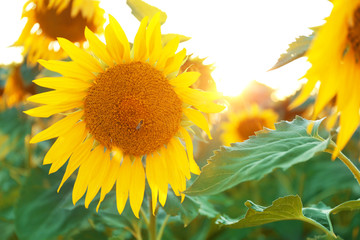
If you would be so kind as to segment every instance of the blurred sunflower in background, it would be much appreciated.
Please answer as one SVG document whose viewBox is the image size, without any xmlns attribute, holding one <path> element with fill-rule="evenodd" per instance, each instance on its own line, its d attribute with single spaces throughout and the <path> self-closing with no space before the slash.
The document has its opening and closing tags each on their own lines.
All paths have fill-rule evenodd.
<svg viewBox="0 0 360 240">
<path fill-rule="evenodd" d="M 301 93 L 291 105 L 291 107 L 295 107 L 301 104 L 308 98 L 319 81 L 320 85 L 314 108 L 314 115 L 317 116 L 324 108 L 328 104 L 335 98 L 335 106 L 334 117 L 340 115 L 339 123 L 340 127 L 339 133 L 337 137 L 337 149 L 333 152 L 333 157 L 337 156 L 339 152 L 343 149 L 358 127 L 360 120 L 360 61 L 360 0 L 335 0 L 333 3 L 333 9 L 325 24 L 320 29 L 317 33 L 307 54 L 308 60 L 312 65 L 304 77 L 308 80 Z M 332 124 L 336 121 L 331 120 Z"/>
<path fill-rule="evenodd" d="M 10 108 L 16 106 L 21 103 L 29 96 L 33 94 L 34 94 L 35 90 L 33 85 L 25 86 L 24 79 L 21 72 L 21 65 L 17 65 L 13 66 L 7 79 L 4 88 L 1 93 L 0 106 L 0 110 L 6 108 Z"/>
<path fill-rule="evenodd" d="M 200 89 L 206 91 L 216 91 L 216 84 L 211 74 L 215 67 L 211 64 L 204 64 L 204 61 L 206 58 L 193 57 L 192 55 L 193 54 L 189 55 L 185 63 L 181 66 L 180 71 L 181 72 L 199 72 L 200 76 L 198 80 L 190 87 L 192 87 L 196 89 Z"/>
<path fill-rule="evenodd" d="M 228 112 L 228 121 L 224 121 L 221 126 L 223 132 L 221 136 L 222 142 L 229 147 L 231 143 L 242 142 L 250 138 L 250 136 L 255 135 L 255 132 L 262 130 L 264 126 L 265 128 L 275 129 L 274 125 L 278 119 L 278 115 L 271 109 L 261 110 L 257 104 L 253 104 L 249 110 L 244 110 L 237 112 Z"/>
<path fill-rule="evenodd" d="M 196 82 L 200 74 L 196 72 L 178 73 L 186 55 L 185 49 L 176 53 L 179 42 L 178 38 L 172 39 L 165 47 L 161 45 L 160 14 L 156 14 L 149 23 L 147 17 L 142 20 L 131 50 L 127 37 L 118 22 L 111 16 L 109 25 L 105 29 L 106 45 L 97 38 L 91 30 L 85 28 L 85 35 L 93 55 L 88 54 L 66 39 L 58 38 L 60 45 L 73 61 L 68 62 L 39 60 L 40 64 L 50 70 L 60 73 L 63 77 L 42 78 L 34 81 L 38 85 L 56 90 L 31 96 L 28 100 L 35 103 L 40 103 L 45 105 L 26 111 L 29 115 L 37 117 L 48 117 L 57 113 L 64 113 L 65 117 L 31 139 L 31 144 L 58 137 L 45 156 L 44 164 L 51 164 L 50 173 L 55 172 L 69 160 L 59 189 L 74 171 L 79 168 L 73 191 L 73 201 L 74 205 L 86 192 L 85 203 L 86 208 L 101 189 L 99 205 L 116 182 L 117 211 L 121 214 L 129 197 L 133 213 L 138 216 L 144 196 L 145 184 L 145 175 L 152 192 L 152 210 L 154 214 L 158 197 L 161 205 L 165 205 L 169 183 L 177 196 L 181 195 L 182 201 L 185 196 L 182 192 L 186 189 L 186 179 L 192 178 L 190 173 L 199 174 L 200 170 L 193 158 L 193 147 L 190 135 L 191 125 L 195 124 L 206 132 L 211 137 L 207 121 L 202 112 L 221 112 L 225 107 L 212 102 L 220 97 L 218 93 L 201 91 L 189 87 Z M 185 151 L 182 141 L 186 144 L 187 151 Z"/>
<path fill-rule="evenodd" d="M 99 7 L 99 2 L 91 0 L 30 0 L 24 5 L 22 17 L 27 18 L 27 22 L 19 38 L 14 44 L 14 46 L 24 46 L 23 54 L 27 56 L 27 60 L 29 64 L 34 65 L 38 59 L 59 59 L 67 57 L 64 51 L 58 46 L 57 37 L 65 38 L 81 46 L 86 40 L 84 34 L 85 26 L 95 32 L 100 34 L 103 30 L 103 24 L 105 23 L 104 10 Z"/>
</svg>

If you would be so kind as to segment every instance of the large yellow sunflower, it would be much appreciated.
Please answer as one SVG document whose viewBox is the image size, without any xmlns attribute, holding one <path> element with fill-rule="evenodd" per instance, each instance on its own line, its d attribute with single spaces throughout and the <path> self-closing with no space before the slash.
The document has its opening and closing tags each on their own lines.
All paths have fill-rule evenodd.
<svg viewBox="0 0 360 240">
<path fill-rule="evenodd" d="M 220 97 L 219 93 L 210 93 L 190 88 L 200 75 L 195 72 L 187 72 L 177 75 L 186 55 L 185 49 L 176 53 L 180 39 L 175 38 L 163 47 L 161 42 L 160 15 L 158 14 L 148 23 L 148 18 L 144 18 L 135 37 L 132 49 L 119 23 L 111 15 L 109 24 L 105 30 L 106 45 L 97 38 L 87 27 L 84 33 L 90 45 L 91 55 L 80 49 L 69 41 L 58 37 L 59 44 L 74 61 L 68 62 L 38 60 L 42 66 L 65 76 L 39 79 L 33 81 L 38 85 L 56 90 L 32 96 L 27 100 L 45 105 L 26 111 L 30 116 L 47 117 L 57 113 L 64 113 L 65 117 L 32 138 L 31 143 L 58 137 L 46 155 L 43 164 L 51 164 L 50 173 L 55 172 L 69 160 L 60 187 L 78 167 L 79 169 L 73 192 L 74 205 L 86 192 L 85 205 L 87 207 L 101 188 L 100 204 L 116 182 L 117 209 L 121 213 L 128 198 L 133 212 L 137 217 L 143 200 L 146 177 L 152 192 L 153 212 L 159 196 L 159 203 L 165 205 L 169 183 L 175 194 L 185 198 L 183 192 L 186 188 L 186 179 L 190 179 L 190 173 L 199 174 L 200 170 L 193 158 L 193 146 L 189 132 L 191 124 L 196 124 L 210 136 L 208 124 L 202 112 L 220 112 L 224 107 L 213 103 Z M 182 142 L 186 144 L 187 152 L 183 147 Z"/>
<path fill-rule="evenodd" d="M 228 115 L 228 121 L 222 124 L 222 128 L 223 132 L 221 136 L 222 142 L 229 147 L 231 143 L 242 142 L 248 139 L 251 135 L 255 135 L 255 132 L 262 130 L 264 126 L 271 129 L 275 128 L 274 124 L 277 122 L 278 116 L 273 110 L 269 109 L 265 110 L 261 110 L 258 105 L 253 104 L 249 110 L 243 110 L 240 112 L 230 112 Z"/>
<path fill-rule="evenodd" d="M 321 28 L 317 34 L 307 54 L 308 61 L 313 65 L 304 76 L 308 81 L 297 99 L 292 103 L 292 107 L 298 106 L 307 99 L 318 82 L 320 85 L 314 108 L 314 115 L 317 116 L 322 109 L 334 98 L 336 98 L 336 115 L 341 114 L 340 119 L 340 130 L 337 139 L 337 148 L 334 153 L 333 157 L 337 156 L 340 150 L 342 150 L 357 128 L 360 121 L 360 57 L 360 0 L 337 0 L 333 2 L 333 9 L 325 24 Z"/>
<path fill-rule="evenodd" d="M 24 46 L 23 54 L 27 54 L 27 59 L 29 64 L 35 64 L 38 59 L 60 59 L 68 56 L 58 46 L 57 37 L 62 37 L 67 39 L 82 46 L 85 40 L 84 32 L 85 26 L 93 31 L 99 33 L 103 31 L 103 24 L 105 23 L 104 10 L 99 7 L 99 2 L 91 0 L 30 0 L 24 5 L 22 17 L 27 17 L 27 22 L 19 38 L 14 44 L 14 46 Z"/>
</svg>

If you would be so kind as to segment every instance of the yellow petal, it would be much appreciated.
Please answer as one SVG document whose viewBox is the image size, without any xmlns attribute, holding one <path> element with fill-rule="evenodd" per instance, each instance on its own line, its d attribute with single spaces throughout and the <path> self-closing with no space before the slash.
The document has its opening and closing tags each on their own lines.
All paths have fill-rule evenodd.
<svg viewBox="0 0 360 240">
<path fill-rule="evenodd" d="M 171 186 L 176 196 L 179 196 L 181 191 L 181 185 L 182 177 L 185 181 L 185 178 L 181 172 L 178 168 L 177 164 L 174 158 L 173 157 L 175 153 L 176 152 L 174 152 L 167 148 L 168 149 L 163 148 L 162 153 L 164 156 L 167 163 L 167 167 L 168 173 L 169 178 L 168 179 Z"/>
<path fill-rule="evenodd" d="M 106 45 L 100 40 L 97 37 L 87 26 L 85 29 L 85 36 L 89 43 L 90 50 L 99 58 L 103 61 L 110 67 L 114 66 L 114 64 L 113 60 L 109 54 L 106 49 Z"/>
<path fill-rule="evenodd" d="M 168 44 L 163 48 L 158 61 L 156 64 L 156 68 L 160 70 L 163 70 L 168 59 L 173 56 L 177 49 L 179 44 L 179 39 L 180 38 L 176 37 L 174 38 L 168 42 Z"/>
<path fill-rule="evenodd" d="M 189 87 L 195 83 L 197 81 L 201 74 L 198 72 L 185 72 L 181 74 L 177 76 L 177 77 L 170 80 L 169 79 L 169 83 L 173 86 L 178 87 Z"/>
<path fill-rule="evenodd" d="M 156 172 L 154 160 L 155 161 L 159 159 L 154 159 L 153 155 L 149 154 L 146 158 L 146 177 L 149 185 L 151 189 L 152 195 L 152 211 L 153 215 L 155 215 L 155 211 L 159 187 L 158 187 L 156 179 Z M 153 153 L 156 154 L 158 153 Z"/>
<path fill-rule="evenodd" d="M 97 158 L 103 154 L 104 148 L 103 146 L 99 145 L 92 151 L 91 150 L 89 157 L 80 166 L 76 180 L 74 185 L 72 199 L 74 206 L 78 200 L 84 195 L 88 186 L 88 184 L 93 174 L 93 172 L 95 168 L 95 163 Z"/>
<path fill-rule="evenodd" d="M 87 191 L 85 199 L 85 206 L 87 209 L 90 203 L 97 194 L 99 191 L 101 186 L 106 179 L 107 175 L 109 171 L 110 163 L 110 153 L 111 152 L 107 151 L 106 152 L 102 152 L 95 160 L 94 165 L 94 170 L 91 178 L 89 182 Z"/>
<path fill-rule="evenodd" d="M 159 201 L 162 206 L 164 206 L 166 202 L 168 189 L 168 181 L 169 183 L 168 177 L 168 173 L 166 160 L 164 155 L 160 154 L 160 155 L 156 153 L 155 155 L 154 153 L 154 160 L 153 162 L 155 171 L 154 176 L 155 174 L 155 180 L 156 184 L 159 188 Z"/>
<path fill-rule="evenodd" d="M 26 113 L 28 115 L 35 117 L 42 117 L 46 118 L 49 117 L 54 114 L 67 111 L 75 108 L 82 107 L 83 105 L 83 101 L 79 101 L 75 102 L 72 102 L 64 104 L 58 105 L 45 105 L 38 107 L 25 111 L 23 112 Z"/>
<path fill-rule="evenodd" d="M 149 64 L 153 65 L 159 57 L 162 49 L 162 40 L 161 36 L 160 19 L 160 12 L 159 12 L 152 18 L 147 28 L 146 35 L 148 52 L 149 54 Z"/>
<path fill-rule="evenodd" d="M 130 47 L 129 42 L 126 36 L 126 35 L 120 25 L 117 21 L 113 16 L 109 15 L 109 22 L 113 29 L 116 36 L 122 45 L 123 47 L 123 53 L 122 58 L 125 62 L 129 62 L 130 60 Z"/>
<path fill-rule="evenodd" d="M 101 188 L 101 194 L 99 202 L 96 209 L 98 210 L 101 203 L 104 199 L 107 193 L 109 193 L 113 187 L 119 174 L 120 166 L 120 162 L 116 159 L 113 158 L 110 162 L 109 171 L 105 181 L 104 182 Z"/>
<path fill-rule="evenodd" d="M 52 60 L 46 61 L 41 59 L 37 61 L 43 66 L 49 70 L 60 73 L 62 75 L 66 77 L 78 79 L 88 81 L 95 79 L 96 76 L 92 73 L 83 68 L 78 64 L 75 62 L 69 62 Z"/>
<path fill-rule="evenodd" d="M 216 92 L 207 92 L 185 87 L 176 87 L 174 89 L 177 94 L 182 101 L 186 103 L 195 107 L 201 111 L 206 112 L 210 112 L 222 111 L 225 107 L 221 105 L 216 104 L 211 101 L 213 101 L 220 98 L 221 96 L 222 95 Z"/>
<path fill-rule="evenodd" d="M 73 61 L 77 63 L 85 69 L 90 72 L 103 72 L 103 69 L 97 60 L 92 56 L 73 44 L 73 43 L 68 40 L 64 38 L 58 37 L 57 39 L 60 45 Z"/>
<path fill-rule="evenodd" d="M 73 113 L 60 120 L 46 129 L 34 136 L 30 141 L 30 143 L 35 143 L 57 137 L 64 134 L 68 131 L 73 128 L 76 122 L 78 122 L 83 115 L 84 111 L 80 111 Z"/>
<path fill-rule="evenodd" d="M 112 27 L 109 24 L 105 29 L 105 35 L 107 52 L 111 55 L 112 59 L 114 59 L 117 64 L 121 64 L 123 63 L 123 59 L 122 57 L 124 54 L 124 47 L 116 36 L 114 31 Z"/>
<path fill-rule="evenodd" d="M 131 180 L 130 187 L 129 191 L 130 205 L 136 217 L 139 218 L 139 213 L 143 200 L 145 188 L 145 175 L 144 168 L 142 164 L 141 159 L 140 157 L 136 157 L 131 167 Z"/>
<path fill-rule="evenodd" d="M 87 89 L 92 86 L 92 84 L 78 79 L 69 78 L 61 77 L 44 77 L 46 78 L 42 78 L 33 80 L 33 82 L 40 86 L 53 89 L 62 90 L 72 90 L 83 91 Z"/>
<path fill-rule="evenodd" d="M 167 75 L 174 72 L 178 71 L 183 63 L 184 59 L 186 56 L 186 49 L 183 49 L 174 56 L 168 60 L 165 67 L 163 71 L 165 75 Z"/>
<path fill-rule="evenodd" d="M 66 103 L 78 102 L 83 100 L 87 94 L 87 92 L 72 92 L 68 90 L 56 90 L 54 91 L 50 91 L 42 93 L 37 94 L 29 97 L 27 100 L 28 101 L 36 103 L 45 104 L 58 105 Z"/>
<path fill-rule="evenodd" d="M 198 110 L 188 108 L 184 108 L 183 111 L 186 117 L 196 125 L 206 132 L 210 140 L 211 139 L 212 139 L 208 123 L 206 119 L 201 112 L 197 111 Z"/>
<path fill-rule="evenodd" d="M 359 111 L 360 107 L 360 97 L 358 93 L 359 85 L 352 85 L 356 87 L 348 90 L 351 96 L 349 99 L 345 108 L 341 109 L 340 124 L 340 130 L 337 139 L 336 143 L 337 147 L 334 152 L 332 157 L 334 160 L 339 153 L 346 145 L 358 127 L 360 120 L 360 115 Z M 358 81 L 358 78 L 355 79 Z"/>
<path fill-rule="evenodd" d="M 140 61 L 144 62 L 147 59 L 148 55 L 146 40 L 146 28 L 148 21 L 148 17 L 144 17 L 142 21 L 141 22 L 139 29 L 135 37 L 134 42 L 133 49 L 134 47 L 134 60 L 136 61 Z"/>
<path fill-rule="evenodd" d="M 130 159 L 128 155 L 125 155 L 119 171 L 119 175 L 116 182 L 116 196 L 117 208 L 120 215 L 122 213 L 128 198 L 129 189 L 131 182 L 131 163 Z"/>
<path fill-rule="evenodd" d="M 69 131 L 62 135 L 57 139 L 53 145 L 49 150 L 45 156 L 43 162 L 44 164 L 48 164 L 52 163 L 53 164 L 50 169 L 50 173 L 57 171 L 59 167 L 61 167 L 66 161 L 70 155 L 79 144 L 84 140 L 87 133 L 85 123 L 79 122 Z"/>
<path fill-rule="evenodd" d="M 184 150 L 184 148 L 177 138 L 172 138 L 169 143 L 168 146 L 168 150 L 174 153 L 173 158 L 174 158 L 177 165 L 177 168 L 181 170 L 182 174 L 188 179 L 192 178 L 191 177 L 189 169 L 189 164 L 188 159 Z"/>
<path fill-rule="evenodd" d="M 187 153 L 189 161 L 190 167 L 190 171 L 195 174 L 199 175 L 201 171 L 200 170 L 197 164 L 194 159 L 193 154 L 193 146 L 191 138 L 189 134 L 186 130 L 186 129 L 182 127 L 181 126 L 179 130 L 185 142 L 187 150 Z"/>
<path fill-rule="evenodd" d="M 296 96 L 296 98 L 289 106 L 290 109 L 293 109 L 299 106 L 306 101 L 307 98 L 309 97 L 315 86 L 318 81 L 316 79 L 316 81 L 311 78 L 308 78 L 308 82 L 303 86 L 301 92 L 297 98 Z"/>
<path fill-rule="evenodd" d="M 67 165 L 66 170 L 63 177 L 61 182 L 57 191 L 59 192 L 62 186 L 65 182 L 78 167 L 86 160 L 87 160 L 92 148 L 94 140 L 93 138 L 88 138 L 83 142 L 79 145 L 76 148 L 71 156 Z"/>
</svg>

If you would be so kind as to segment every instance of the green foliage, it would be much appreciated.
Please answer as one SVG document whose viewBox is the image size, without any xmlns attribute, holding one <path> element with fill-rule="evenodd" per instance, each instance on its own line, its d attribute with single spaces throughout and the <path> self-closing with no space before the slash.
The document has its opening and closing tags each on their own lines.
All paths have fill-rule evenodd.
<svg viewBox="0 0 360 240">
<path fill-rule="evenodd" d="M 166 213 L 172 216 L 175 216 L 180 215 L 183 222 L 186 227 L 195 217 L 197 217 L 199 209 L 200 209 L 200 205 L 190 197 L 186 197 L 183 202 L 184 203 L 181 203 L 179 198 L 175 196 L 173 192 L 169 191 L 166 204 L 165 203 L 164 209 Z"/>
<path fill-rule="evenodd" d="M 245 204 L 248 208 L 248 210 L 245 216 L 239 220 L 235 220 L 224 217 L 221 217 L 218 221 L 218 223 L 226 225 L 232 228 L 245 228 L 257 226 L 274 222 L 288 220 L 297 220 L 309 223 L 317 227 L 326 233 L 328 237 L 337 238 L 334 233 L 332 224 L 330 218 L 330 214 L 335 214 L 341 211 L 354 210 L 360 210 L 360 200 L 350 201 L 343 203 L 332 209 L 324 204 L 322 203 L 304 208 L 299 196 L 287 196 L 275 200 L 271 206 L 267 207 L 258 205 L 248 200 Z"/>
<path fill-rule="evenodd" d="M 28 155 L 28 143 L 26 140 L 30 134 L 31 130 L 32 122 L 23 112 L 22 114 L 22 108 L 19 109 L 14 107 L 6 110 L 0 113 L 0 159 L 7 159 L 11 158 L 13 165 L 16 161 L 18 166 Z"/>
<path fill-rule="evenodd" d="M 296 38 L 295 42 L 292 42 L 287 50 L 286 53 L 282 54 L 281 55 L 277 62 L 270 70 L 273 70 L 283 66 L 299 58 L 304 56 L 309 48 L 311 43 L 315 36 L 315 32 L 309 36 L 301 36 L 297 38 Z"/>
<path fill-rule="evenodd" d="M 232 147 L 222 147 L 219 151 L 215 152 L 215 155 L 208 160 L 208 164 L 202 168 L 202 173 L 186 191 L 185 193 L 190 196 L 216 194 L 226 190 L 240 183 L 247 181 L 260 179 L 274 170 L 278 168 L 285 170 L 295 164 L 309 160 L 317 154 L 325 150 L 329 143 L 329 139 L 324 141 L 318 137 L 317 133 L 321 120 L 315 121 L 311 121 L 298 117 L 294 121 L 290 122 L 284 121 L 280 123 L 276 124 L 276 130 L 265 129 L 258 132 L 248 140 L 244 142 L 233 144 Z M 308 124 L 315 124 L 311 133 L 307 133 Z"/>
<path fill-rule="evenodd" d="M 87 220 L 92 212 L 81 206 L 73 207 L 71 200 L 72 183 L 68 183 L 64 185 L 59 194 L 56 193 L 59 182 L 59 175 L 48 176 L 46 169 L 35 168 L 30 173 L 22 187 L 19 198 L 15 207 L 15 221 L 16 233 L 20 240 L 45 240 L 54 239 L 58 236 L 64 234 L 68 234 L 72 231 L 79 231 L 80 229 L 88 226 Z"/>
<path fill-rule="evenodd" d="M 150 5 L 145 2 L 141 0 L 127 0 L 127 3 L 130 8 L 131 8 L 133 16 L 134 15 L 140 22 L 145 16 L 149 16 L 147 17 L 152 18 L 156 13 L 161 12 L 160 18 L 160 22 L 161 24 L 165 23 L 167 17 L 166 13 L 155 7 Z"/>
</svg>

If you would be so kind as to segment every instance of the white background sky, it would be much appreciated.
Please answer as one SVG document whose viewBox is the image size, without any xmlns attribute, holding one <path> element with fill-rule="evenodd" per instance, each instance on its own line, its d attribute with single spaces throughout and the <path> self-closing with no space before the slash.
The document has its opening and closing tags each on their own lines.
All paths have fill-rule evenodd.
<svg viewBox="0 0 360 240">
<path fill-rule="evenodd" d="M 216 69 L 213 76 L 217 82 L 218 89 L 226 95 L 237 95 L 252 80 L 258 80 L 278 90 L 279 95 L 289 94 L 299 86 L 297 79 L 301 77 L 309 66 L 304 59 L 300 59 L 278 70 L 267 72 L 276 62 L 281 53 L 285 52 L 288 46 L 298 36 L 312 33 L 308 28 L 324 23 L 323 19 L 330 14 L 332 4 L 327 0 L 207 0 L 147 0 L 146 2 L 166 12 L 168 17 L 162 28 L 162 33 L 177 33 L 192 37 L 190 41 L 183 43 L 182 47 L 187 48 L 188 52 L 200 57 L 208 57 L 207 63 L 214 63 Z M 0 19 L 2 35 L 0 39 L 0 63 L 7 63 L 21 60 L 19 49 L 6 48 L 17 39 L 25 23 L 24 19 L 20 20 L 24 0 L 9 1 L 5 0 L 0 0 Z M 133 39 L 139 25 L 137 19 L 131 15 L 131 11 L 124 0 L 102 0 L 101 5 L 106 11 L 118 19 L 128 36 L 129 40 Z"/>
</svg>

